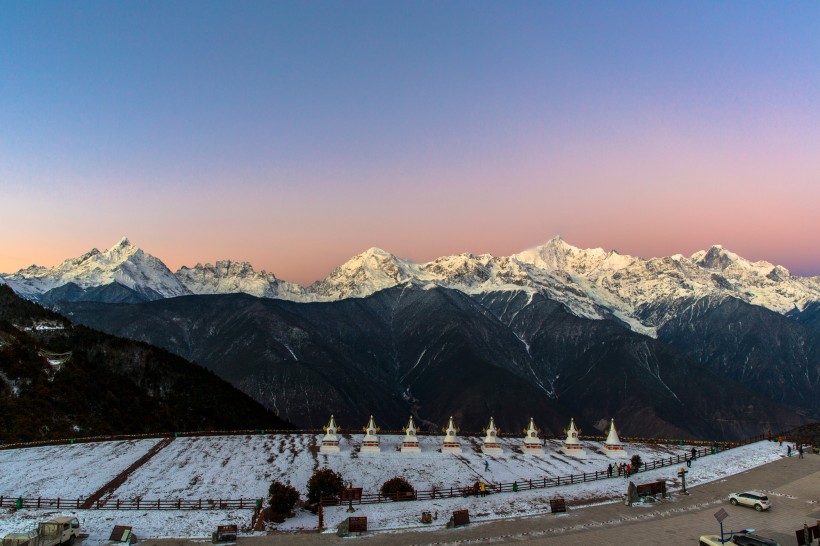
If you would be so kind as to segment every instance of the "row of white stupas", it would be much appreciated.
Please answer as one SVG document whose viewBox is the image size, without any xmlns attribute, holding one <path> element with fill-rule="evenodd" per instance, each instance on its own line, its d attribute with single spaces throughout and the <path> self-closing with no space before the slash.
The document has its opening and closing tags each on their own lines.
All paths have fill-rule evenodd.
<svg viewBox="0 0 820 546">
<path fill-rule="evenodd" d="M 544 442 L 538 437 L 539 431 L 531 418 L 529 425 L 524 431 L 525 435 L 521 452 L 528 455 L 544 455 Z M 579 458 L 585 457 L 586 453 L 578 437 L 579 431 L 576 427 L 573 418 L 567 431 L 567 435 L 560 450 L 563 454 Z M 377 453 L 381 451 L 378 433 L 380 429 L 376 425 L 372 415 L 364 430 L 365 434 L 359 451 L 363 453 Z M 483 439 L 482 452 L 491 455 L 502 455 L 504 451 L 497 437 L 499 431 L 491 417 Z M 324 429 L 326 433 L 322 440 L 320 453 L 336 453 L 340 451 L 339 444 L 338 427 L 332 414 L 329 423 Z M 608 435 L 602 447 L 603 454 L 614 457 L 628 457 L 617 433 L 612 418 Z M 450 453 L 461 454 L 462 450 L 457 435 L 458 431 L 451 416 L 444 431 L 445 435 L 441 449 L 441 453 Z M 421 451 L 417 435 L 417 429 L 411 416 L 408 425 L 402 429 L 405 433 L 400 449 L 401 453 L 420 453 Z"/>
</svg>

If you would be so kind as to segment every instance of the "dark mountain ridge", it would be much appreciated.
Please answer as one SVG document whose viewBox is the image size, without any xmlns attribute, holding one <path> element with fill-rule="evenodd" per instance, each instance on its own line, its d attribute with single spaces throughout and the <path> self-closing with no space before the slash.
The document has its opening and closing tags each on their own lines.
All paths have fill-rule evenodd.
<svg viewBox="0 0 820 546">
<path fill-rule="evenodd" d="M 81 436 L 203 430 L 221 430 L 263 428 L 293 428 L 284 421 L 212 373 L 167 351 L 143 343 L 111 336 L 71 322 L 58 314 L 17 296 L 6 286 L 0 286 L 0 428 L 0 443 Z"/>
<path fill-rule="evenodd" d="M 613 416 L 626 435 L 730 438 L 796 426 L 806 421 L 791 408 L 711 370 L 667 344 L 633 332 L 611 321 L 579 318 L 545 296 L 520 292 L 495 292 L 474 296 L 447 288 L 424 289 L 408 285 L 383 290 L 367 297 L 324 303 L 299 303 L 240 295 L 188 296 L 131 305 L 82 302 L 59 304 L 73 320 L 122 336 L 149 342 L 201 363 L 280 415 L 300 425 L 312 427 L 324 423 L 330 413 L 358 427 L 373 413 L 384 428 L 399 428 L 411 413 L 429 429 L 439 427 L 452 414 L 464 430 L 480 430 L 492 415 L 504 430 L 522 429 L 531 415 L 546 432 L 560 433 L 572 415 L 589 433 Z"/>
</svg>

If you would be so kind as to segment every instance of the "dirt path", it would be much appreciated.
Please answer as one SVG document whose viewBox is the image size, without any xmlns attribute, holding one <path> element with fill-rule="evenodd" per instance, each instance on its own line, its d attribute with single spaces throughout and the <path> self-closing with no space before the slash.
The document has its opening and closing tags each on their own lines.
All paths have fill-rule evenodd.
<svg viewBox="0 0 820 546">
<path fill-rule="evenodd" d="M 130 475 L 145 464 L 163 449 L 169 445 L 174 439 L 173 437 L 163 439 L 152 447 L 149 451 L 86 499 L 81 506 L 82 510 L 91 508 L 101 499 L 106 496 L 111 494 L 125 482 Z"/>
</svg>

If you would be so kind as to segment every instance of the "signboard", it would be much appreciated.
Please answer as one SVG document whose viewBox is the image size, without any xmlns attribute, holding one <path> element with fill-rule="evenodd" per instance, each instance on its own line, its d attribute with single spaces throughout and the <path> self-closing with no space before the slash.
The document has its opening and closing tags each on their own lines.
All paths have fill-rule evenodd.
<svg viewBox="0 0 820 546">
<path fill-rule="evenodd" d="M 659 495 L 666 496 L 666 483 L 664 480 L 660 480 L 660 481 L 644 484 L 637 485 L 636 491 L 639 496 L 652 495 Z"/>
<path fill-rule="evenodd" d="M 567 512 L 566 502 L 564 498 L 556 498 L 550 500 L 550 507 L 552 513 L 563 513 Z"/>
<path fill-rule="evenodd" d="M 721 509 L 717 511 L 714 515 L 715 519 L 720 523 L 728 517 L 728 513 L 724 510 L 726 509 L 721 508 Z"/>
<path fill-rule="evenodd" d="M 123 542 L 130 543 L 132 534 L 132 526 L 124 526 L 116 525 L 113 529 L 109 539 L 110 541 L 119 542 Z"/>
<path fill-rule="evenodd" d="M 367 532 L 367 517 L 348 517 L 348 531 L 352 533 L 355 532 L 364 533 L 362 532 Z"/>
<path fill-rule="evenodd" d="M 814 525 L 816 526 L 800 529 L 795 532 L 798 546 L 810 546 L 813 541 L 813 538 L 820 538 L 820 525 Z"/>
<path fill-rule="evenodd" d="M 347 488 L 341 490 L 340 495 L 340 500 L 343 502 L 361 502 L 363 488 Z"/>
<path fill-rule="evenodd" d="M 468 525 L 470 522 L 468 510 L 458 510 L 453 512 L 453 523 L 454 527 Z"/>
</svg>

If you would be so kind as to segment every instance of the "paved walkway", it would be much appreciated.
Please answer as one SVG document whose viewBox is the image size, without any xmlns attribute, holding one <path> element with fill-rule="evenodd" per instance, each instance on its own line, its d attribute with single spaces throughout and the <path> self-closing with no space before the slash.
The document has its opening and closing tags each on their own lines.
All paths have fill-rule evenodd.
<svg viewBox="0 0 820 546">
<path fill-rule="evenodd" d="M 402 533 L 374 533 L 363 537 L 342 539 L 333 534 L 304 533 L 296 534 L 277 533 L 265 536 L 241 538 L 239 542 L 243 546 L 293 545 L 359 543 L 363 546 L 425 544 L 497 544 L 523 542 L 536 545 L 611 544 L 650 545 L 693 545 L 700 535 L 718 533 L 719 527 L 712 514 L 722 507 L 730 514 L 724 523 L 726 529 L 756 528 L 761 534 L 777 539 L 784 546 L 794 544 L 794 531 L 806 523 L 813 524 L 820 516 L 820 457 L 808 454 L 805 459 L 787 458 L 714 482 L 690 489 L 690 495 L 685 497 L 674 493 L 672 498 L 654 507 L 629 507 L 617 503 L 572 510 L 567 514 L 508 519 L 455 529 L 441 529 L 433 531 L 410 531 Z M 734 507 L 725 501 L 729 492 L 758 489 L 768 492 L 773 504 L 771 511 L 759 513 L 750 508 Z M 182 541 L 145 541 L 154 544 L 182 544 Z"/>
</svg>

